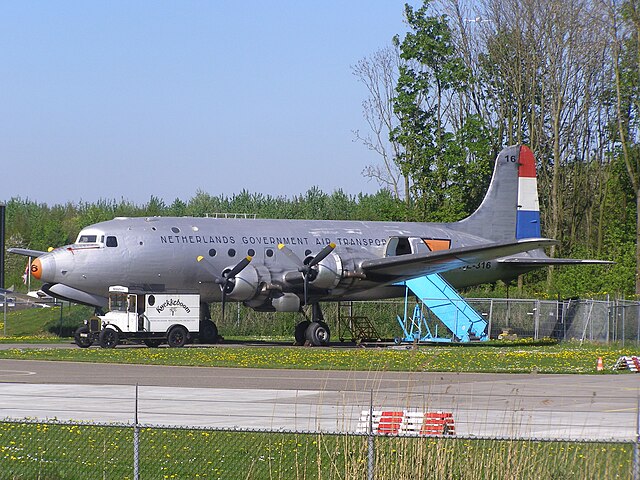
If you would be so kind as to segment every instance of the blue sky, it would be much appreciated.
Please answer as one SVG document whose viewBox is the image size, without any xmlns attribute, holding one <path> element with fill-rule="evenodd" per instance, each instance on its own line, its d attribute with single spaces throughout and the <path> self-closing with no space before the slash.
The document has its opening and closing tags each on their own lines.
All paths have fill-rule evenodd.
<svg viewBox="0 0 640 480">
<path fill-rule="evenodd" d="M 0 1 L 0 116 L 1 201 L 18 196 L 49 204 L 123 198 L 141 204 L 154 195 L 170 203 L 176 198 L 187 201 L 200 189 L 214 195 L 231 195 L 244 189 L 274 196 L 302 194 L 315 185 L 329 193 L 338 188 L 352 194 L 378 191 L 378 185 L 360 174 L 365 165 L 378 162 L 376 154 L 354 140 L 353 129 L 367 130 L 360 106 L 367 92 L 352 74 L 351 65 L 390 43 L 392 35 L 405 32 L 402 0 L 305 1 L 38 1 Z"/>
</svg>

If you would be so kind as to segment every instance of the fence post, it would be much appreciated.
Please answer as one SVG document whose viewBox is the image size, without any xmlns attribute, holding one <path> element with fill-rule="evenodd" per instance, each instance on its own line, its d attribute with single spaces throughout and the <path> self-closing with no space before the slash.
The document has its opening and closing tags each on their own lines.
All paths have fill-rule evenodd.
<svg viewBox="0 0 640 480">
<path fill-rule="evenodd" d="M 492 322 L 493 308 L 493 299 L 494 298 L 490 299 L 489 316 L 488 322 L 487 333 L 487 339 L 491 339 Z"/>
<path fill-rule="evenodd" d="M 533 308 L 532 312 L 533 316 L 533 336 L 534 340 L 538 340 L 539 324 L 539 302 L 540 301 L 536 300 L 533 303 Z"/>
<path fill-rule="evenodd" d="M 622 348 L 626 347 L 625 346 L 625 328 L 626 306 L 627 305 L 623 304 L 622 313 L 622 328 L 621 332 L 622 340 Z"/>
<path fill-rule="evenodd" d="M 138 383 L 136 383 L 135 390 L 135 405 L 134 418 L 133 453 L 133 480 L 139 480 L 139 432 L 138 409 Z"/>
<path fill-rule="evenodd" d="M 375 460 L 374 438 L 373 431 L 373 390 L 371 390 L 370 393 L 369 419 L 368 432 L 368 480 L 374 480 Z"/>
</svg>

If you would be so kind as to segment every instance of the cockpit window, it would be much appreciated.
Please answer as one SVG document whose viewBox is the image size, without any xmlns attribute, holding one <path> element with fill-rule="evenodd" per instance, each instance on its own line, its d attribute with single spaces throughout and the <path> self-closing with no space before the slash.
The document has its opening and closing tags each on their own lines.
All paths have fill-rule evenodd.
<svg viewBox="0 0 640 480">
<path fill-rule="evenodd" d="M 97 235 L 81 235 L 79 238 L 77 243 L 96 243 L 97 241 Z"/>
<path fill-rule="evenodd" d="M 106 239 L 106 246 L 109 247 L 117 247 L 118 245 L 117 238 L 114 236 L 107 236 Z"/>
</svg>

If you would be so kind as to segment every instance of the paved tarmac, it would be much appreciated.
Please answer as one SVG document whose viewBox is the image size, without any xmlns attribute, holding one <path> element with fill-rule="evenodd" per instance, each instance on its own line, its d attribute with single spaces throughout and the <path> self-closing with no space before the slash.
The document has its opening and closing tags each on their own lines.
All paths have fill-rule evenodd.
<svg viewBox="0 0 640 480">
<path fill-rule="evenodd" d="M 633 440 L 637 432 L 640 379 L 636 374 L 596 375 L 476 374 L 328 371 L 279 370 L 125 365 L 15 360 L 0 360 L 0 417 L 132 423 L 134 416 L 136 383 L 139 387 L 138 410 L 139 421 L 148 424 L 256 428 L 278 428 L 290 430 L 355 431 L 362 411 L 368 410 L 372 398 L 374 409 L 390 410 L 448 411 L 453 412 L 458 435 L 541 438 L 610 439 Z"/>
</svg>

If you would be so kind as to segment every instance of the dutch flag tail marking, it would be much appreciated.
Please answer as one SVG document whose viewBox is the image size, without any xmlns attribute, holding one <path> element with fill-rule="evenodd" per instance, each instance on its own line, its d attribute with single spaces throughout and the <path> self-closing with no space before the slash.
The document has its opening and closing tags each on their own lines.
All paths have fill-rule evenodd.
<svg viewBox="0 0 640 480">
<path fill-rule="evenodd" d="M 527 146 L 520 146 L 519 164 L 518 173 L 518 202 L 516 222 L 516 239 L 533 238 L 537 238 L 541 237 L 540 219 L 540 212 L 537 185 L 536 172 L 536 162 L 532 151 Z"/>
</svg>

